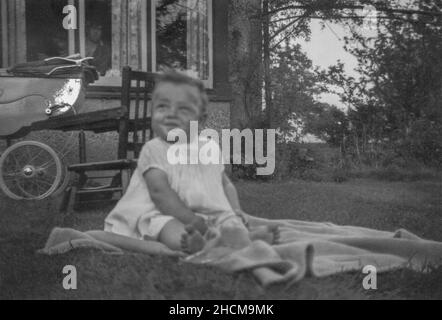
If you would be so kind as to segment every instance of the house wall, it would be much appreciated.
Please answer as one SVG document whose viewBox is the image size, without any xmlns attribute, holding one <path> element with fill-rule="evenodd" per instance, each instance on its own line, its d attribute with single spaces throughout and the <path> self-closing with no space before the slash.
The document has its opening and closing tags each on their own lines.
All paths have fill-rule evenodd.
<svg viewBox="0 0 442 320">
<path fill-rule="evenodd" d="M 218 131 L 222 129 L 228 129 L 230 126 L 230 103 L 223 101 L 211 101 L 208 106 L 208 118 L 204 127 L 214 129 Z M 84 106 L 83 110 L 87 110 L 89 112 L 101 110 L 108 108 L 113 108 L 117 107 L 121 105 L 121 101 L 118 99 L 87 99 Z"/>
<path fill-rule="evenodd" d="M 229 0 L 213 0 L 213 88 L 208 90 L 210 102 L 208 109 L 209 116 L 204 128 L 211 128 L 218 131 L 226 128 L 230 128 L 230 101 L 232 100 L 231 87 L 229 83 L 229 64 L 228 45 L 229 41 L 228 18 Z M 65 159 L 67 163 L 73 163 L 78 162 L 78 143 L 76 133 L 48 132 L 33 132 L 25 139 L 42 141 L 52 146 L 57 150 L 62 150 L 68 145 L 69 153 Z M 95 134 L 87 132 L 87 147 L 88 161 L 96 161 L 108 159 L 113 159 L 116 157 L 117 133 Z M 99 110 L 107 108 L 118 107 L 120 104 L 121 87 L 101 87 L 92 85 L 88 88 L 85 108 L 89 111 Z M 0 150 L 5 147 L 0 140 Z"/>
<path fill-rule="evenodd" d="M 228 18 L 229 0 L 213 0 L 213 88 L 207 90 L 209 95 L 210 103 L 208 108 L 209 116 L 205 126 L 217 130 L 226 128 L 230 128 L 230 110 L 232 98 L 232 92 L 229 80 L 229 63 L 228 46 L 229 42 L 228 23 Z M 104 87 L 91 85 L 88 89 L 86 103 L 88 110 L 99 110 L 105 108 L 118 107 L 120 103 L 121 87 Z"/>
<path fill-rule="evenodd" d="M 231 88 L 229 82 L 229 70 L 228 47 L 229 36 L 228 29 L 228 6 L 229 0 L 213 0 L 213 44 L 214 84 L 213 89 L 208 90 L 210 102 L 208 108 L 208 118 L 204 127 L 218 130 L 230 128 L 230 124 Z M 116 149 L 118 138 L 116 133 L 97 134 L 87 133 L 87 149 L 88 161 L 97 161 L 105 159 L 113 159 L 116 155 Z M 120 103 L 121 88 L 115 87 L 106 87 L 90 86 L 88 90 L 85 109 L 92 111 L 107 108 L 118 107 Z M 77 158 L 77 142 L 73 140 L 75 150 L 69 157 L 68 162 L 75 163 Z"/>
<path fill-rule="evenodd" d="M 87 131 L 86 135 L 87 147 L 87 161 L 98 161 L 115 159 L 117 154 L 118 136 L 116 132 L 96 134 Z M 201 129 L 206 128 L 210 128 L 218 131 L 230 128 L 230 104 L 227 102 L 210 102 L 208 108 L 208 118 L 205 124 L 201 126 Z M 68 141 L 72 146 L 72 152 L 67 156 L 66 163 L 73 163 L 78 162 L 78 143 L 76 134 L 55 132 L 52 135 L 56 141 L 52 142 L 56 145 L 61 141 Z M 85 107 L 89 111 L 101 110 L 106 108 L 119 107 L 120 101 L 116 99 L 87 99 Z M 33 138 L 40 141 L 47 141 L 48 138 L 44 137 L 45 133 L 33 133 L 27 138 L 31 139 Z M 54 146 L 58 149 L 63 146 Z"/>
<path fill-rule="evenodd" d="M 67 164 L 77 163 L 79 160 L 78 156 L 79 152 L 78 145 L 78 132 L 45 131 L 39 132 L 32 132 L 23 139 L 26 140 L 33 140 L 42 142 L 50 146 L 59 153 L 64 162 Z M 86 141 L 87 161 L 99 161 L 116 159 L 117 154 L 118 134 L 114 132 L 95 134 L 91 132 L 86 132 Z M 202 128 L 211 128 L 218 131 L 229 128 L 229 103 L 223 102 L 211 102 L 208 107 L 209 115 L 207 122 Z M 118 100 L 98 99 L 89 99 L 86 103 L 86 107 L 92 110 L 98 110 L 104 108 L 115 107 L 119 104 Z M 0 140 L 0 155 L 6 148 L 6 141 Z"/>
<path fill-rule="evenodd" d="M 229 47 L 229 29 L 228 31 L 229 17 L 229 0 L 213 0 L 212 4 L 213 28 L 213 88 L 208 89 L 211 101 L 222 102 L 230 102 L 232 99 L 232 92 L 229 77 L 230 68 L 229 67 Z M 103 97 L 119 99 L 121 89 L 118 87 L 92 85 L 88 90 L 88 98 L 101 98 Z"/>
</svg>

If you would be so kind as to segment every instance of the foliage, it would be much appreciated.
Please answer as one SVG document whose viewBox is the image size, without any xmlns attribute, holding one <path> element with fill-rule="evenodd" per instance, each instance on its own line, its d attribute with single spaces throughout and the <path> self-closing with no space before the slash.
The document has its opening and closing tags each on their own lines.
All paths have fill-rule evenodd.
<svg viewBox="0 0 442 320">
<path fill-rule="evenodd" d="M 334 146 L 339 146 L 348 132 L 349 122 L 348 118 L 345 112 L 335 106 L 331 106 L 326 104 L 316 103 L 305 118 L 305 127 L 303 131 L 306 133 L 313 133 L 318 137 Z"/>
<path fill-rule="evenodd" d="M 319 80 L 318 76 L 312 66 L 312 62 L 302 50 L 300 44 L 294 44 L 286 43 L 284 47 L 277 49 L 273 55 L 273 62 L 271 70 L 272 82 L 272 95 L 274 105 L 278 107 L 273 110 L 273 119 L 281 133 L 284 137 L 288 136 L 293 140 L 299 140 L 301 132 L 295 130 L 302 126 L 303 120 L 315 107 L 317 103 L 315 97 L 321 93 L 321 87 L 318 86 Z"/>
<path fill-rule="evenodd" d="M 361 31 L 362 20 L 345 21 L 351 30 L 351 35 L 345 39 L 345 49 L 358 59 L 358 71 L 361 76 L 358 80 L 348 76 L 344 73 L 344 66 L 341 62 L 321 73 L 322 81 L 330 88 L 338 88 L 334 92 L 339 94 L 342 100 L 349 108 L 344 120 L 328 107 L 316 112 L 316 117 L 311 117 L 310 131 L 316 133 L 327 141 L 341 146 L 344 153 L 351 153 L 358 162 L 377 166 L 386 160 L 385 154 L 393 153 L 397 157 L 410 161 L 416 159 L 428 165 L 442 166 L 441 132 L 442 128 L 442 41 L 442 16 L 418 14 L 411 19 L 409 15 L 386 12 L 386 19 L 379 19 L 377 23 L 378 33 L 369 35 Z M 437 7 L 442 2 L 434 0 L 415 1 L 409 7 L 417 8 L 423 12 Z"/>
<path fill-rule="evenodd" d="M 341 150 L 341 159 L 336 168 L 337 181 L 341 179 L 343 168 L 355 166 L 372 166 L 376 168 L 389 165 L 391 161 L 403 169 L 417 161 L 432 166 L 442 166 L 442 107 L 442 23 L 441 0 L 410 1 L 406 6 L 399 1 L 381 2 L 372 0 L 350 1 L 337 0 L 327 1 L 279 0 L 269 1 L 263 0 L 262 20 L 264 39 L 263 57 L 264 69 L 263 81 L 265 92 L 264 113 L 256 123 L 278 130 L 281 148 L 277 162 L 281 163 L 280 172 L 290 172 L 291 161 L 296 162 L 296 152 L 292 152 L 290 141 L 298 141 L 303 134 L 311 133 Z M 345 40 L 345 49 L 357 58 L 358 63 L 357 72 L 361 75 L 358 79 L 348 76 L 344 70 L 344 64 L 340 62 L 325 71 L 314 69 L 310 60 L 294 40 L 302 37 L 308 40 L 310 36 L 309 23 L 313 17 L 346 25 L 352 33 Z M 375 26 L 378 32 L 364 32 L 366 18 L 361 10 L 364 5 L 373 5 L 379 14 Z M 348 109 L 344 111 L 334 106 L 318 102 L 316 97 L 323 92 L 337 93 Z"/>
</svg>

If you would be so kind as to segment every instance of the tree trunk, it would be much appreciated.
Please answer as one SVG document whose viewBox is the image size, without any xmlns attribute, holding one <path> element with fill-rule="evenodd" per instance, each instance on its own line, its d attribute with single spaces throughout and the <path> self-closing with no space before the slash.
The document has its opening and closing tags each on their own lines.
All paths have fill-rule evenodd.
<svg viewBox="0 0 442 320">
<path fill-rule="evenodd" d="M 262 28 L 261 19 L 251 17 L 261 14 L 261 0 L 229 0 L 229 79 L 232 90 L 232 99 L 230 115 L 231 128 L 252 128 L 258 126 L 262 115 Z"/>
<path fill-rule="evenodd" d="M 271 68 L 270 45 L 270 15 L 268 14 L 269 10 L 269 0 L 263 0 L 263 12 L 264 16 L 263 21 L 263 43 L 264 79 L 265 97 L 265 101 L 267 121 L 268 128 L 273 128 L 273 119 L 272 121 L 273 109 L 272 93 L 271 84 Z"/>
</svg>

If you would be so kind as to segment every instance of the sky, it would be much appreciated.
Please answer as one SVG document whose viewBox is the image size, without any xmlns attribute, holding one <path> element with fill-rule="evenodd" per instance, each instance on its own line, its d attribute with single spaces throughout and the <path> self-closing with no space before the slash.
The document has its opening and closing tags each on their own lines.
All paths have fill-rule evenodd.
<svg viewBox="0 0 442 320">
<path fill-rule="evenodd" d="M 324 69 L 336 64 L 340 59 L 345 65 L 345 69 L 346 73 L 357 78 L 358 74 L 353 70 L 356 68 L 357 64 L 356 58 L 344 50 L 344 37 L 349 34 L 348 27 L 328 22 L 327 21 L 328 27 L 322 29 L 321 25 L 319 20 L 312 19 L 310 24 L 311 28 L 311 38 L 309 42 L 302 40 L 297 41 L 312 61 L 314 66 L 318 66 Z M 345 109 L 345 107 L 340 101 L 338 95 L 328 94 L 323 94 L 320 98 L 321 101 L 336 105 L 341 108 Z"/>
<path fill-rule="evenodd" d="M 319 20 L 312 19 L 310 24 L 311 30 L 311 34 L 310 41 L 307 42 L 303 40 L 298 41 L 307 55 L 312 60 L 313 65 L 325 69 L 333 65 L 337 64 L 338 60 L 344 63 L 344 67 L 347 74 L 358 78 L 358 73 L 354 70 L 357 65 L 357 61 L 355 57 L 344 50 L 344 37 L 349 34 L 349 30 L 344 26 L 327 22 L 328 27 L 322 29 L 321 25 Z M 344 110 L 348 109 L 340 100 L 338 96 L 333 94 L 323 94 L 319 99 L 320 101 L 334 105 Z M 309 134 L 301 138 L 302 141 L 311 143 L 316 142 L 323 142 L 319 139 L 311 134 Z"/>
</svg>

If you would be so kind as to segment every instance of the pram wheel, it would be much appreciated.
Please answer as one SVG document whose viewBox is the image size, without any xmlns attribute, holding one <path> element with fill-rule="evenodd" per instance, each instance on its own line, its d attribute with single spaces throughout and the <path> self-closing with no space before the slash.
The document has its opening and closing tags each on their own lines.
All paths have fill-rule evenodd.
<svg viewBox="0 0 442 320">
<path fill-rule="evenodd" d="M 70 182 L 71 178 L 70 172 L 68 171 L 67 166 L 62 163 L 62 174 L 61 181 L 58 187 L 50 196 L 53 197 L 57 197 L 65 191 L 68 186 Z"/>
<path fill-rule="evenodd" d="M 0 188 L 9 197 L 16 200 L 41 200 L 50 196 L 59 188 L 63 175 L 65 174 L 62 163 L 56 152 L 47 145 L 36 141 L 22 141 L 11 146 L 0 156 Z"/>
</svg>

